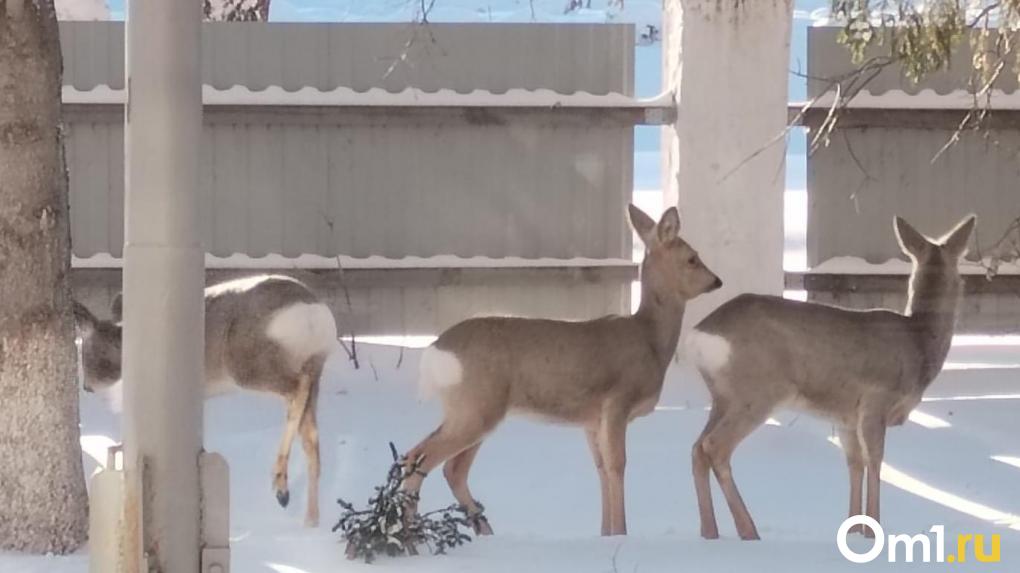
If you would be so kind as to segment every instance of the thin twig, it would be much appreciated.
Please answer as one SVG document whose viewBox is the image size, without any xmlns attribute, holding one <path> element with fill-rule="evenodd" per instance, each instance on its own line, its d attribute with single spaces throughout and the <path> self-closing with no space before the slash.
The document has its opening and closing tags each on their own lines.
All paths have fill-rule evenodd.
<svg viewBox="0 0 1020 573">
<path fill-rule="evenodd" d="M 986 27 L 989 23 L 988 17 L 992 11 L 998 9 L 1001 3 L 997 2 L 987 6 L 981 10 L 977 16 L 967 26 L 967 28 L 975 28 L 979 22 L 984 18 Z"/>
<path fill-rule="evenodd" d="M 350 294 L 345 275 L 345 271 L 340 257 L 338 254 L 335 258 L 337 265 L 340 282 L 344 295 L 347 308 L 348 317 L 354 317 L 354 312 Z M 352 326 L 350 332 L 350 346 L 348 347 L 341 338 L 338 338 L 339 343 L 346 352 L 350 361 L 352 361 L 356 370 L 360 369 L 357 351 L 356 335 Z"/>
</svg>

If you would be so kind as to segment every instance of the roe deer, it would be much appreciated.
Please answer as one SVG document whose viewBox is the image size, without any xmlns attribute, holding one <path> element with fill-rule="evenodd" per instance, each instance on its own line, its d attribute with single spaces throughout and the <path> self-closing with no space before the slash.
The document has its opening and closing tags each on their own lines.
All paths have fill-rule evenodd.
<svg viewBox="0 0 1020 573">
<path fill-rule="evenodd" d="M 337 343 L 337 330 L 332 312 L 301 281 L 285 276 L 262 275 L 224 282 L 205 289 L 205 388 L 207 397 L 228 391 L 233 387 L 279 394 L 287 403 L 286 425 L 273 471 L 273 486 L 279 505 L 286 507 L 289 501 L 287 475 L 291 445 L 296 433 L 300 432 L 308 466 L 308 504 L 304 523 L 311 527 L 317 526 L 319 517 L 318 486 L 320 470 L 319 439 L 316 413 L 321 373 L 325 362 Z M 113 303 L 113 321 L 99 320 L 79 302 L 74 303 L 75 316 L 82 342 L 82 363 L 87 391 L 109 389 L 121 380 L 121 327 L 120 294 Z"/>
<path fill-rule="evenodd" d="M 626 534 L 624 501 L 625 432 L 629 420 L 651 413 L 659 398 L 665 372 L 677 345 L 686 301 L 720 287 L 722 283 L 703 263 L 694 249 L 679 237 L 680 219 L 675 206 L 665 212 L 658 224 L 633 205 L 629 206 L 630 221 L 647 249 L 641 269 L 642 293 L 639 311 L 631 316 L 610 316 L 583 322 L 501 317 L 472 318 L 447 329 L 422 355 L 420 383 L 424 391 L 439 394 L 445 414 L 440 426 L 405 456 L 407 465 L 421 459 L 417 472 L 407 472 L 403 488 L 416 495 L 426 474 L 443 462 L 446 480 L 458 502 L 467 509 L 477 534 L 493 533 L 467 486 L 467 475 L 483 439 L 511 412 L 536 414 L 543 419 L 584 427 L 600 480 L 602 503 L 602 535 Z"/>
<path fill-rule="evenodd" d="M 850 472 L 850 516 L 862 513 L 862 483 L 867 469 L 867 516 L 879 520 L 880 471 L 883 458 L 886 427 L 902 424 L 941 369 L 950 347 L 962 285 L 957 264 L 965 252 L 977 218 L 971 214 L 939 241 L 928 240 L 899 216 L 893 222 L 902 251 L 913 261 L 905 313 L 882 310 L 859 311 L 768 296 L 745 294 L 726 302 L 695 326 L 687 341 L 688 355 L 700 372 L 712 396 L 712 407 L 706 426 L 692 449 L 692 468 L 699 508 L 702 537 L 712 540 L 718 537 L 709 479 L 710 467 L 723 491 L 741 539 L 759 539 L 758 532 L 733 479 L 729 460 L 736 446 L 780 405 L 791 405 L 835 422 Z M 859 527 L 857 531 L 872 536 L 875 532 Z"/>
</svg>

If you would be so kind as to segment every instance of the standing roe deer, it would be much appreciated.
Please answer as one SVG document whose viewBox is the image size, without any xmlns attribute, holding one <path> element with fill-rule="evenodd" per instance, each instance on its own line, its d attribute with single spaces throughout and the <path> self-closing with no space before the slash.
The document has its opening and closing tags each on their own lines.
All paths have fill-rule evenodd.
<svg viewBox="0 0 1020 573">
<path fill-rule="evenodd" d="M 493 533 L 467 486 L 467 474 L 483 440 L 509 412 L 532 413 L 551 421 L 583 426 L 602 485 L 602 535 L 626 534 L 624 498 L 625 434 L 628 421 L 651 412 L 658 400 L 669 361 L 675 352 L 686 301 L 721 286 L 721 280 L 702 263 L 695 250 L 679 237 L 680 221 L 676 207 L 667 210 L 658 224 L 633 205 L 629 206 L 630 221 L 647 248 L 641 270 L 642 292 L 640 308 L 633 316 L 610 316 L 584 322 L 498 317 L 468 319 L 448 329 L 423 353 L 420 366 L 422 390 L 440 395 L 445 415 L 440 426 L 406 455 L 406 464 L 422 461 L 416 472 L 408 472 L 402 487 L 416 495 L 427 473 L 445 461 L 444 475 L 456 499 L 467 509 L 477 534 Z"/>
<path fill-rule="evenodd" d="M 296 433 L 300 432 L 308 466 L 308 501 L 305 524 L 316 527 L 319 519 L 318 486 L 320 471 L 319 439 L 316 413 L 321 373 L 325 362 L 337 343 L 337 330 L 332 312 L 301 281 L 285 276 L 262 275 L 224 282 L 205 289 L 205 383 L 206 397 L 236 388 L 279 394 L 287 403 L 286 425 L 273 471 L 273 485 L 278 502 L 285 508 L 289 501 L 287 474 L 291 445 Z M 113 321 L 99 320 L 79 302 L 74 303 L 75 316 L 82 342 L 82 362 L 85 375 L 84 387 L 88 391 L 108 389 L 120 381 L 122 336 L 120 298 L 118 294 L 113 303 Z"/>
<path fill-rule="evenodd" d="M 898 216 L 894 226 L 901 248 L 913 262 L 905 313 L 882 310 L 858 311 L 761 295 L 742 294 L 722 305 L 695 327 L 688 340 L 689 355 L 701 373 L 713 398 L 708 423 L 692 448 L 692 465 L 703 538 L 718 538 L 709 480 L 710 467 L 718 480 L 742 539 L 759 539 L 758 532 L 732 478 L 730 459 L 735 447 L 781 405 L 792 405 L 836 422 L 850 471 L 850 516 L 862 513 L 862 482 L 867 468 L 867 516 L 879 520 L 880 472 L 887 426 L 902 425 L 940 370 L 950 347 L 962 285 L 957 266 L 966 249 L 977 218 L 971 214 L 939 241 L 929 240 Z M 874 533 L 859 526 L 857 530 L 871 537 Z"/>
</svg>

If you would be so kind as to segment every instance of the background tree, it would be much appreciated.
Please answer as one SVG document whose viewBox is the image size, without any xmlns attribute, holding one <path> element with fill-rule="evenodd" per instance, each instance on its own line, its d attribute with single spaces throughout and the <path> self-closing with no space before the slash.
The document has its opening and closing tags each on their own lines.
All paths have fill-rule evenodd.
<svg viewBox="0 0 1020 573">
<path fill-rule="evenodd" d="M 61 89 L 62 61 L 53 0 L 9 0 L 0 6 L 0 132 L 0 460 L 0 549 L 61 553 L 74 551 L 87 537 L 87 500 L 79 439 L 78 393 L 69 279 L 70 255 L 68 188 L 61 130 Z"/>
<path fill-rule="evenodd" d="M 990 117 L 994 110 L 993 98 L 1001 83 L 1008 77 L 1020 80 L 1020 60 L 1015 54 L 1020 38 L 1020 0 L 928 0 L 924 5 L 911 0 L 832 0 L 831 16 L 843 27 L 839 40 L 847 46 L 858 69 L 842 78 L 821 79 L 829 82 L 831 93 L 835 93 L 827 118 L 812 137 L 813 146 L 824 144 L 838 123 L 841 109 L 886 67 L 895 66 L 911 81 L 920 82 L 932 74 L 949 68 L 955 51 L 967 41 L 972 53 L 969 83 L 972 104 L 945 145 L 943 151 L 960 140 L 965 133 L 986 134 Z M 1020 213 L 994 243 L 985 245 L 980 255 L 985 259 L 989 276 L 994 276 L 1003 262 L 1020 260 Z"/>
</svg>

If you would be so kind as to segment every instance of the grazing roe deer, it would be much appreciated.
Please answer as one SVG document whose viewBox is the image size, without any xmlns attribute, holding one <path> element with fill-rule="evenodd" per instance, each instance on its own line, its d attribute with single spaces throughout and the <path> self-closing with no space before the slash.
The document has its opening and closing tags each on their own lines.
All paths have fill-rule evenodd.
<svg viewBox="0 0 1020 573">
<path fill-rule="evenodd" d="M 318 486 L 320 471 L 319 439 L 316 415 L 320 380 L 324 364 L 337 343 L 337 328 L 332 312 L 301 281 L 285 276 L 261 275 L 221 283 L 205 289 L 205 396 L 212 396 L 237 388 L 273 393 L 281 396 L 287 403 L 286 425 L 273 471 L 273 486 L 278 502 L 285 508 L 289 502 L 287 475 L 291 444 L 299 431 L 308 466 L 308 504 L 304 523 L 311 527 L 317 526 L 319 517 Z M 99 320 L 78 301 L 73 306 L 82 344 L 82 363 L 87 391 L 108 389 L 120 382 L 122 332 L 119 294 L 113 304 L 113 321 Z"/>
<path fill-rule="evenodd" d="M 408 464 L 422 460 L 417 472 L 408 472 L 403 488 L 417 494 L 427 473 L 445 461 L 444 475 L 457 501 L 468 510 L 477 534 L 493 533 L 467 486 L 467 475 L 483 440 L 510 412 L 530 413 L 551 421 L 584 427 L 601 484 L 603 535 L 626 534 L 624 499 L 625 431 L 630 420 L 650 413 L 659 399 L 665 372 L 677 345 L 686 301 L 721 286 L 721 280 L 702 263 L 695 250 L 679 237 L 680 221 L 676 207 L 668 209 L 658 224 L 633 205 L 629 206 L 630 221 L 647 248 L 641 269 L 642 293 L 640 308 L 633 316 L 609 316 L 585 322 L 499 317 L 468 319 L 448 329 L 421 355 L 421 390 L 439 394 L 444 411 L 443 423 L 405 456 Z"/>
<path fill-rule="evenodd" d="M 850 473 L 850 516 L 862 513 L 862 483 L 867 473 L 867 516 L 879 520 L 880 475 L 887 426 L 902 425 L 942 367 L 950 347 L 962 286 L 957 264 L 965 252 L 977 219 L 971 214 L 940 240 L 929 240 L 897 216 L 894 226 L 901 248 L 913 262 L 905 313 L 882 310 L 859 311 L 768 296 L 743 294 L 727 302 L 695 326 L 687 342 L 688 354 L 703 376 L 713 400 L 708 422 L 693 448 L 692 465 L 703 538 L 718 538 L 709 479 L 710 468 L 719 482 L 742 540 L 760 538 L 732 476 L 730 459 L 735 447 L 781 405 L 794 406 L 831 420 L 837 425 Z M 859 527 L 857 531 L 871 536 L 875 533 Z"/>
</svg>

